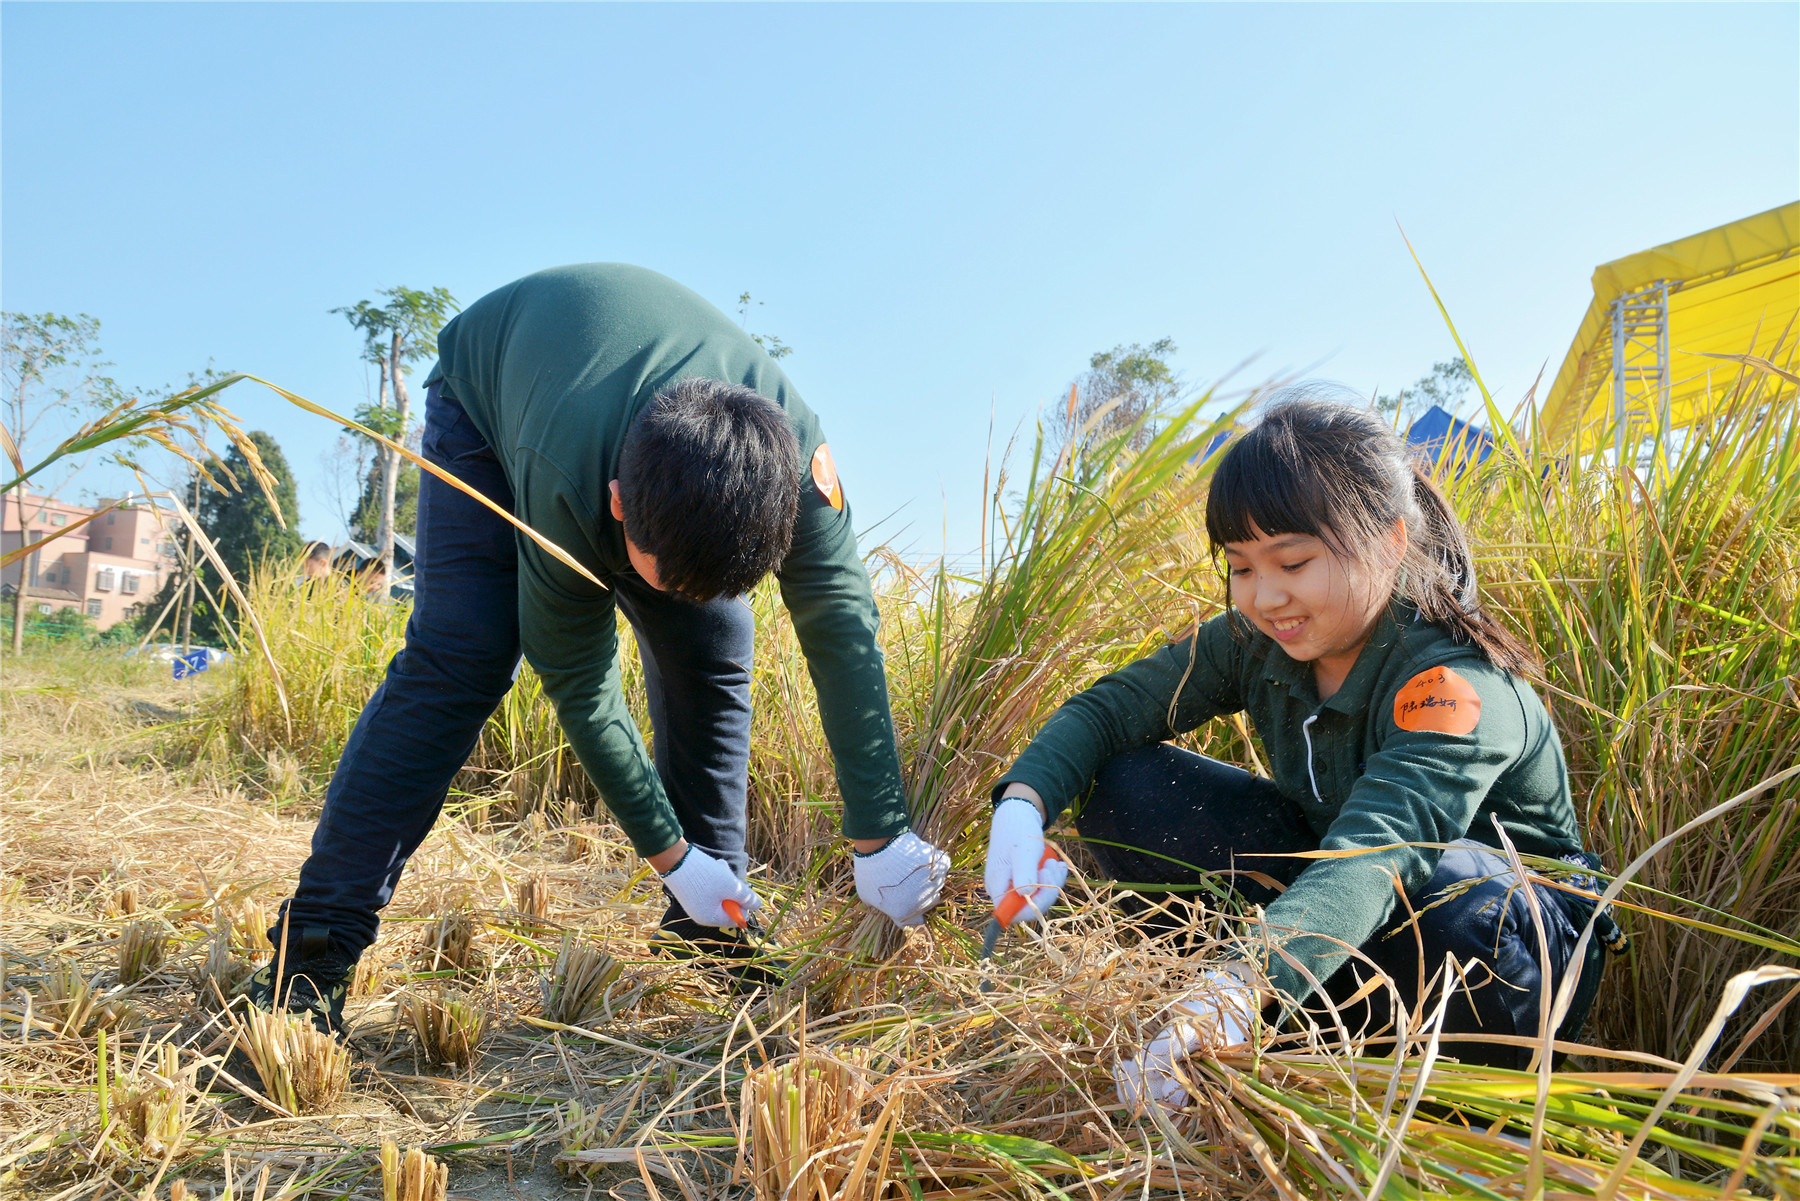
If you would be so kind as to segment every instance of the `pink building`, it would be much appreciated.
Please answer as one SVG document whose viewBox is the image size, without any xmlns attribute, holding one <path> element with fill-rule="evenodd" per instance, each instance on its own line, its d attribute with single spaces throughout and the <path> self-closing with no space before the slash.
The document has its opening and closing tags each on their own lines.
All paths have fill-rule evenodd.
<svg viewBox="0 0 1800 1201">
<path fill-rule="evenodd" d="M 139 505 L 108 512 L 73 533 L 60 537 L 0 573 L 0 589 L 10 601 L 23 576 L 27 612 L 48 615 L 65 608 L 76 608 L 88 614 L 102 630 L 137 613 L 138 607 L 148 603 L 179 564 L 171 529 L 153 506 Z M 40 541 L 110 503 L 91 507 L 35 496 L 24 497 L 24 543 Z M 20 499 L 16 493 L 0 498 L 0 555 L 21 546 Z"/>
</svg>

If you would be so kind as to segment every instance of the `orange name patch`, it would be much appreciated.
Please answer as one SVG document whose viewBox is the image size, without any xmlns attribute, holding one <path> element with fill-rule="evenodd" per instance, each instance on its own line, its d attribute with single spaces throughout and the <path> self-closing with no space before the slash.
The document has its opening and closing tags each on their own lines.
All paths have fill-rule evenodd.
<svg viewBox="0 0 1800 1201">
<path fill-rule="evenodd" d="M 844 495 L 828 445 L 821 443 L 811 460 L 811 475 L 817 489 L 824 500 L 834 509 L 842 510 L 844 506 Z"/>
<path fill-rule="evenodd" d="M 1418 673 L 1398 691 L 1394 705 L 1394 721 L 1401 729 L 1414 732 L 1425 731 L 1459 735 L 1469 734 L 1477 727 L 1481 711 L 1481 700 L 1474 688 L 1466 679 L 1448 667 L 1437 666 Z"/>
</svg>

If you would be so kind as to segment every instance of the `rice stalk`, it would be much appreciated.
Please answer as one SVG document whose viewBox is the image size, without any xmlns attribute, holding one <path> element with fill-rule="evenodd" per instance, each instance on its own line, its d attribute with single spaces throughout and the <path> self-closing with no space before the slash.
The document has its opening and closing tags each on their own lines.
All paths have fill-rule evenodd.
<svg viewBox="0 0 1800 1201">
<path fill-rule="evenodd" d="M 789 1198 L 841 1198 L 845 1201 L 879 1198 L 887 1189 L 893 1143 L 892 1123 L 898 1091 L 871 1123 L 866 1112 L 874 1100 L 863 1069 L 830 1055 L 803 1052 L 792 1059 L 751 1070 L 744 1082 L 744 1120 L 750 1128 L 750 1178 L 759 1201 L 784 1201 Z"/>
<path fill-rule="evenodd" d="M 123 988 L 104 990 L 99 987 L 100 976 L 84 977 L 73 960 L 58 956 L 42 980 L 35 1002 L 40 1015 L 57 1037 L 86 1039 L 102 1031 L 129 1029 L 137 1021 L 137 1011 Z"/>
<path fill-rule="evenodd" d="M 445 912 L 430 928 L 425 971 L 452 969 L 458 971 L 479 971 L 486 967 L 486 956 L 477 943 L 484 925 L 474 914 L 459 905 Z"/>
<path fill-rule="evenodd" d="M 238 1020 L 242 1048 L 262 1083 L 265 1096 L 290 1114 L 301 1115 L 325 1111 L 341 1098 L 348 1088 L 349 1050 L 330 1035 L 317 1030 L 307 1016 L 282 1012 L 267 1012 L 247 1006 Z"/>
<path fill-rule="evenodd" d="M 383 1201 L 445 1201 L 447 1193 L 448 1165 L 425 1152 L 422 1148 L 412 1147 L 402 1153 L 393 1141 L 387 1139 L 381 1144 L 380 1157 L 382 1177 Z"/>
<path fill-rule="evenodd" d="M 148 1058 L 128 1074 L 120 1074 L 111 1085 L 112 1137 L 106 1148 L 131 1160 L 155 1162 L 173 1160 L 189 1143 L 198 1098 L 195 1086 L 198 1064 L 182 1068 L 178 1048 L 166 1042 L 156 1044 Z M 105 1057 L 100 1058 L 101 1070 L 105 1071 Z"/>
<path fill-rule="evenodd" d="M 136 985 L 162 968 L 170 946 L 171 936 L 166 927 L 157 919 L 145 919 L 127 923 L 120 932 L 117 947 L 117 973 L 119 982 L 125 986 Z"/>
<path fill-rule="evenodd" d="M 441 989 L 434 996 L 408 995 L 403 1002 L 404 1021 L 413 1031 L 420 1048 L 431 1061 L 457 1068 L 466 1068 L 474 1062 L 487 1022 L 487 1010 L 471 997 Z"/>
<path fill-rule="evenodd" d="M 206 939 L 206 953 L 192 976 L 198 1005 L 204 1010 L 213 1010 L 222 1005 L 228 1006 L 240 993 L 254 972 L 254 967 L 234 953 L 236 935 L 230 916 L 221 908 L 214 930 Z"/>
<path fill-rule="evenodd" d="M 580 940 L 572 933 L 564 936 L 549 976 L 540 982 L 545 1019 L 566 1025 L 584 1027 L 611 1019 L 615 1011 L 614 989 L 623 979 L 623 966 L 601 948 Z"/>
<path fill-rule="evenodd" d="M 544 923 L 550 916 L 553 894 L 549 879 L 541 872 L 531 872 L 520 884 L 515 909 L 518 914 L 534 923 Z"/>
<path fill-rule="evenodd" d="M 130 881 L 118 887 L 106 901 L 105 916 L 109 918 L 134 916 L 138 911 L 140 904 L 140 888 L 138 882 Z"/>
</svg>

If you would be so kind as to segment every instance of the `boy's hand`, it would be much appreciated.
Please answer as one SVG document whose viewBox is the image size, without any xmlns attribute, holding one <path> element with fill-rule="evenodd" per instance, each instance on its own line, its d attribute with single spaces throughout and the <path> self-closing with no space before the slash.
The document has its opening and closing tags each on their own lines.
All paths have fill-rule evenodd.
<svg viewBox="0 0 1800 1201">
<path fill-rule="evenodd" d="M 1053 906 L 1068 875 L 1068 864 L 1057 857 L 1039 867 L 1044 855 L 1043 817 L 1035 803 L 1023 796 L 1007 796 L 995 807 L 992 818 L 984 881 L 989 898 L 998 905 L 1009 889 L 1015 889 L 1029 902 L 1016 921 L 1040 920 Z"/>
<path fill-rule="evenodd" d="M 689 846 L 677 864 L 670 870 L 661 874 L 662 882 L 689 917 L 702 924 L 723 929 L 736 928 L 736 923 L 724 910 L 724 901 L 735 901 L 746 917 L 762 907 L 762 902 L 752 889 L 735 875 L 727 864 L 696 847 Z"/>
<path fill-rule="evenodd" d="M 923 925 L 925 912 L 938 902 L 950 867 L 950 856 L 909 830 L 895 837 L 880 849 L 872 852 L 856 852 L 853 859 L 854 875 L 858 897 L 866 904 L 880 911 L 901 928 Z"/>
</svg>

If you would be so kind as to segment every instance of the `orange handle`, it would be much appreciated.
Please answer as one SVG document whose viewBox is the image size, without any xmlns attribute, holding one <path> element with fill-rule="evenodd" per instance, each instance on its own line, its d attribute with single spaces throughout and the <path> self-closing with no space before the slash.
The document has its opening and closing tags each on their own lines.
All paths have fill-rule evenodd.
<svg viewBox="0 0 1800 1201">
<path fill-rule="evenodd" d="M 722 906 L 729 918 L 741 929 L 747 929 L 747 920 L 741 906 L 737 901 L 730 899 L 722 900 Z"/>
<path fill-rule="evenodd" d="M 995 907 L 994 914 L 1003 927 L 1009 928 L 1028 904 L 1028 899 L 1015 888 L 1009 888 Z M 1037 866 L 1041 868 L 1052 860 L 1061 860 L 1062 857 L 1053 844 L 1046 842 L 1044 851 Z"/>
</svg>

